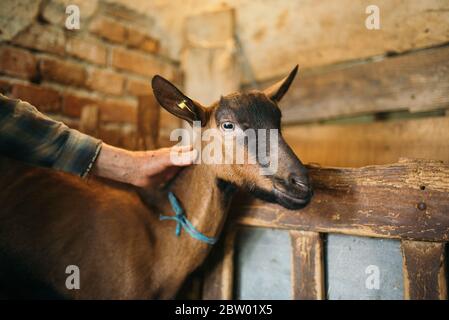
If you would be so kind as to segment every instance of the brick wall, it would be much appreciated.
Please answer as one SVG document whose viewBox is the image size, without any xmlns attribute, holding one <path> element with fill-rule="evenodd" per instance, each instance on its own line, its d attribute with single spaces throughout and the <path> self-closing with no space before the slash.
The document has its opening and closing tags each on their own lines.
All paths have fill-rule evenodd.
<svg viewBox="0 0 449 320">
<path fill-rule="evenodd" d="M 111 144 L 131 148 L 135 147 L 137 115 L 139 96 L 151 94 L 150 81 L 153 75 L 159 74 L 173 81 L 179 85 L 181 80 L 178 63 L 163 56 L 160 49 L 159 42 L 151 33 L 152 21 L 149 17 L 117 5 L 100 1 L 72 1 L 79 4 L 81 16 L 81 28 L 77 30 L 66 30 L 65 25 L 66 16 L 64 0 L 39 1 L 34 14 L 29 13 L 31 9 L 24 6 L 16 6 L 11 14 L 16 14 L 22 29 L 15 33 L 9 30 L 10 38 L 4 39 L 0 42 L 0 91 L 6 95 L 28 101 L 42 111 L 74 128 L 78 128 L 80 115 L 86 105 L 97 105 L 100 111 L 101 129 L 98 134 L 101 139 Z M 170 115 L 162 113 L 161 132 L 162 144 L 166 144 L 170 129 L 179 126 L 179 121 Z"/>
</svg>

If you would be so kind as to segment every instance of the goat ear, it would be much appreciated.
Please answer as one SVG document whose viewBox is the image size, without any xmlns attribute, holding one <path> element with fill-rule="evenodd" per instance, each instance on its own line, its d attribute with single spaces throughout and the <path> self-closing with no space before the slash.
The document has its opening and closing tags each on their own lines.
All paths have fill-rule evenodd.
<svg viewBox="0 0 449 320">
<path fill-rule="evenodd" d="M 204 126 L 206 122 L 206 109 L 197 102 L 184 95 L 178 88 L 169 81 L 159 75 L 155 75 L 152 80 L 152 89 L 157 100 L 161 106 L 174 115 L 191 123 L 194 121 L 201 121 L 201 125 Z"/>
<path fill-rule="evenodd" d="M 295 66 L 295 67 L 290 73 L 287 77 L 264 90 L 264 92 L 270 99 L 274 101 L 279 102 L 288 90 L 296 75 L 298 70 L 298 65 Z"/>
</svg>

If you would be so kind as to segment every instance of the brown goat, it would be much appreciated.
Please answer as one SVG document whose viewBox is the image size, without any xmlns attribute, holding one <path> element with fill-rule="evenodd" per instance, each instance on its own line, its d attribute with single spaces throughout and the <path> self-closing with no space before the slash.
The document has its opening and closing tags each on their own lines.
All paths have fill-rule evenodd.
<svg viewBox="0 0 449 320">
<path fill-rule="evenodd" d="M 203 262 L 212 246 L 191 237 L 184 230 L 177 238 L 174 221 L 159 221 L 159 214 L 173 215 L 173 210 L 167 198 L 169 189 L 177 196 L 188 218 L 198 231 L 210 237 L 218 237 L 225 221 L 232 194 L 236 187 L 248 190 L 254 195 L 292 209 L 300 209 L 310 201 L 311 193 L 306 170 L 279 134 L 279 165 L 276 174 L 265 176 L 259 174 L 260 164 L 197 164 L 184 169 L 161 190 L 140 190 L 122 186 L 114 186 L 92 178 L 84 180 L 72 175 L 48 169 L 34 167 L 5 158 L 0 159 L 0 296 L 11 298 L 57 298 L 122 299 L 173 298 L 187 276 Z M 154 93 L 160 104 L 171 113 L 188 121 L 199 120 L 204 128 L 222 128 L 222 123 L 243 128 L 280 129 L 281 112 L 276 104 L 287 91 L 297 72 L 297 66 L 287 78 L 267 90 L 233 94 L 222 98 L 207 109 L 186 96 L 167 80 L 157 76 L 152 81 Z M 77 265 L 80 271 L 80 288 L 73 290 L 66 289 L 66 268 L 70 265 Z"/>
</svg>

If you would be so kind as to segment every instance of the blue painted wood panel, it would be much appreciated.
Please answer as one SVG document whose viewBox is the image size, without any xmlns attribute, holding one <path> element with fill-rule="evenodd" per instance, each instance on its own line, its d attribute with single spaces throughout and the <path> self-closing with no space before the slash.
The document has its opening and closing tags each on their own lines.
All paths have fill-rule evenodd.
<svg viewBox="0 0 449 320">
<path fill-rule="evenodd" d="M 291 299 L 292 294 L 291 285 L 291 244 L 289 232 L 284 230 L 277 230 L 262 228 L 242 228 L 237 235 L 236 243 L 235 286 L 235 298 L 240 299 Z"/>
<path fill-rule="evenodd" d="M 402 259 L 400 245 L 400 241 L 396 240 L 358 237 L 341 235 L 334 235 L 330 234 L 327 238 L 325 249 L 327 288 L 327 293 L 328 299 L 368 299 L 372 300 L 403 299 L 403 290 Z"/>
</svg>

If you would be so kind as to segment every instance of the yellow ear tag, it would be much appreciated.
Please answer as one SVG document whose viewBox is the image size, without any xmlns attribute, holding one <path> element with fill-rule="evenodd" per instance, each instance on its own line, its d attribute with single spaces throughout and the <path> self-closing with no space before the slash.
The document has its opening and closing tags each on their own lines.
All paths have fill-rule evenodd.
<svg viewBox="0 0 449 320">
<path fill-rule="evenodd" d="M 181 109 L 186 109 L 193 114 L 193 111 L 187 106 L 186 101 L 187 100 L 183 100 L 183 101 L 177 104 L 177 106 Z"/>
</svg>

